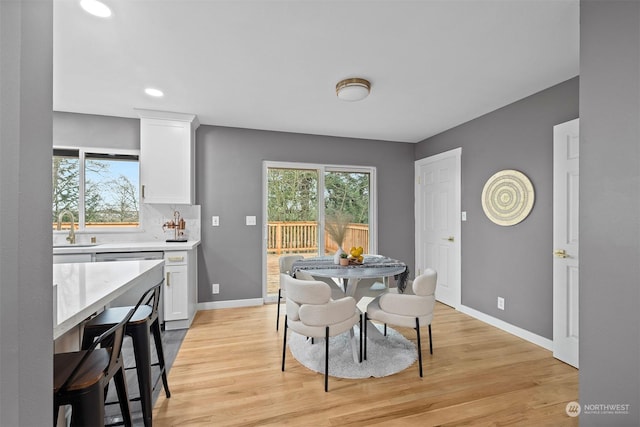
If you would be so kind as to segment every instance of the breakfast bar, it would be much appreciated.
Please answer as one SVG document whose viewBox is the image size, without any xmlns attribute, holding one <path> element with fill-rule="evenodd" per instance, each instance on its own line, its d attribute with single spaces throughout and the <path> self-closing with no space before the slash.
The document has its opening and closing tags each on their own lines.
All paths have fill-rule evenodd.
<svg viewBox="0 0 640 427">
<path fill-rule="evenodd" d="M 89 316 L 98 311 L 120 296 L 133 289 L 139 287 L 141 292 L 162 281 L 164 276 L 163 272 L 164 260 L 138 260 L 134 261 L 119 261 L 99 263 L 77 263 L 53 264 L 53 339 L 55 340 L 76 327 Z"/>
</svg>

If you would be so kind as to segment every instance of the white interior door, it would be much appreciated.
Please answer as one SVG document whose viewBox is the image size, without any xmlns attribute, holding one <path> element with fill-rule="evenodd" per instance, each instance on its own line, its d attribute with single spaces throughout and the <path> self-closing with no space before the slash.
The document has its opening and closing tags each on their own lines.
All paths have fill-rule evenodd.
<svg viewBox="0 0 640 427">
<path fill-rule="evenodd" d="M 460 227 L 461 223 L 460 202 L 460 171 L 461 147 L 441 154 L 417 161 L 415 166 L 416 172 L 415 199 L 416 259 L 416 276 L 427 268 L 433 268 L 438 274 L 436 293 L 437 300 L 458 309 L 461 302 L 461 290 Z"/>
<path fill-rule="evenodd" d="M 578 368 L 579 322 L 578 308 L 579 294 L 579 241 L 578 237 L 579 181 L 579 118 L 554 127 L 554 192 L 553 215 L 553 351 L 554 357 Z"/>
</svg>

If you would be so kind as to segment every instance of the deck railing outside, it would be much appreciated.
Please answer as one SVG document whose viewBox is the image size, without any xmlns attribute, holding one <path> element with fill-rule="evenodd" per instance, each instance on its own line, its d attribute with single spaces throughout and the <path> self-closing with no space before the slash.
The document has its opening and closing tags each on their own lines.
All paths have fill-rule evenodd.
<svg viewBox="0 0 640 427">
<path fill-rule="evenodd" d="M 294 222 L 276 221 L 268 222 L 268 252 L 279 255 L 283 253 L 294 253 L 317 252 L 318 248 L 317 235 L 318 222 L 306 222 L 298 221 Z M 369 229 L 368 224 L 364 224 L 350 223 L 347 228 L 347 232 L 343 244 L 343 248 L 347 251 L 353 246 L 361 246 L 368 249 L 369 239 Z M 326 253 L 334 253 L 337 249 L 337 245 L 325 231 L 324 240 L 325 238 Z"/>
</svg>

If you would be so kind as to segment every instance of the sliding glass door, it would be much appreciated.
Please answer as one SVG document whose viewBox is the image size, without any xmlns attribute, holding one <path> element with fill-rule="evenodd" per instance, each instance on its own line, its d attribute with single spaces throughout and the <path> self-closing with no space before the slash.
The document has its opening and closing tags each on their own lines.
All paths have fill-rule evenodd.
<svg viewBox="0 0 640 427">
<path fill-rule="evenodd" d="M 304 257 L 333 254 L 339 248 L 330 231 L 331 226 L 339 222 L 342 233 L 342 248 L 348 252 L 351 247 L 362 247 L 365 253 L 375 253 L 377 247 L 375 239 L 375 168 L 321 165 L 297 163 L 264 162 L 264 187 L 263 208 L 264 228 L 263 295 L 266 301 L 276 301 L 279 287 L 279 258 L 284 255 L 300 255 Z"/>
</svg>

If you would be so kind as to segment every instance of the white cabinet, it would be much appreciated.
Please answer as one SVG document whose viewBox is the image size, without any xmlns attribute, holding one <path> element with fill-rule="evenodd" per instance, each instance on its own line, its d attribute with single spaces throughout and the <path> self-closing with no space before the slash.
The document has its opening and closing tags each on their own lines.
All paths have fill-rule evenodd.
<svg viewBox="0 0 640 427">
<path fill-rule="evenodd" d="M 165 329 L 168 330 L 188 328 L 193 320 L 196 310 L 197 297 L 196 293 L 197 279 L 197 259 L 195 250 L 188 251 L 165 251 L 164 314 Z"/>
<path fill-rule="evenodd" d="M 195 132 L 199 124 L 196 116 L 191 114 L 172 113 L 148 110 L 137 110 L 141 118 L 140 129 L 140 177 L 143 202 L 159 204 L 193 204 L 195 200 Z"/>
</svg>

